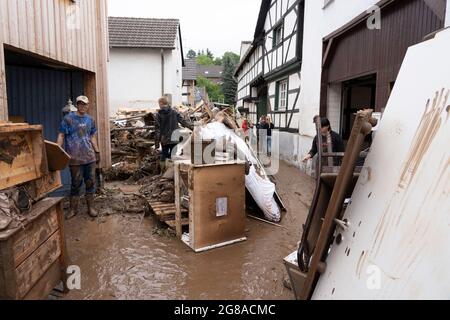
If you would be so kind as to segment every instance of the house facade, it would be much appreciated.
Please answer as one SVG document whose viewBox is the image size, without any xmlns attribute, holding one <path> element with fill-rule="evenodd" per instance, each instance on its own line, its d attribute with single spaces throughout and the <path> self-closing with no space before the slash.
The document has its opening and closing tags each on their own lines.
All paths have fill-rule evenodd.
<svg viewBox="0 0 450 320">
<path fill-rule="evenodd" d="M 203 77 L 218 85 L 223 85 L 223 73 L 224 67 L 217 65 L 199 65 L 194 57 L 193 59 L 185 59 L 185 65 L 183 68 L 183 104 L 194 106 L 196 97 L 195 96 L 195 89 L 197 82 L 198 77 Z"/>
<path fill-rule="evenodd" d="M 263 0 L 254 39 L 242 59 L 236 74 L 239 82 L 238 89 L 237 106 L 248 111 L 251 121 L 256 122 L 262 114 L 270 114 L 277 130 L 273 138 L 274 149 L 279 150 L 280 158 L 310 173 L 311 163 L 305 164 L 300 161 L 310 150 L 315 133 L 314 116 L 319 114 L 330 119 L 333 129 L 347 139 L 352 125 L 353 113 L 362 107 L 371 107 L 382 114 L 392 90 L 407 48 L 421 41 L 443 27 L 449 9 L 446 0 L 309 0 L 295 1 Z M 283 8 L 294 4 L 297 22 L 296 37 L 287 31 L 292 23 Z M 290 46 L 294 45 L 294 53 L 287 49 L 291 38 Z M 284 39 L 281 46 L 276 45 L 280 38 Z M 280 47 L 284 52 L 284 60 L 279 53 Z M 275 61 L 275 71 L 269 65 Z"/>
<path fill-rule="evenodd" d="M 300 77 L 302 54 L 304 2 L 292 0 L 264 0 L 262 3 L 253 42 L 242 42 L 241 61 L 235 74 L 238 81 L 237 107 L 248 111 L 249 119 L 256 124 L 262 115 L 269 115 L 278 131 L 286 133 L 298 133 L 300 81 Z"/>
<path fill-rule="evenodd" d="M 157 19 L 109 17 L 110 58 L 108 64 L 110 97 L 110 114 L 113 115 L 121 109 L 134 109 L 151 110 L 158 107 L 158 99 L 165 94 L 171 101 L 172 105 L 178 105 L 182 103 L 182 70 L 184 63 L 180 23 L 178 19 Z"/>
</svg>

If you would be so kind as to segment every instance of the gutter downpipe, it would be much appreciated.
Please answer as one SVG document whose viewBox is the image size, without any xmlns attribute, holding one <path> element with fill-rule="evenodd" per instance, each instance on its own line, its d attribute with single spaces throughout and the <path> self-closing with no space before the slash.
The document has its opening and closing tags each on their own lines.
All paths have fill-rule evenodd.
<svg viewBox="0 0 450 320">
<path fill-rule="evenodd" d="M 161 96 L 164 96 L 165 92 L 165 88 L 164 84 L 165 78 L 165 64 L 164 53 L 164 49 L 161 49 Z"/>
</svg>

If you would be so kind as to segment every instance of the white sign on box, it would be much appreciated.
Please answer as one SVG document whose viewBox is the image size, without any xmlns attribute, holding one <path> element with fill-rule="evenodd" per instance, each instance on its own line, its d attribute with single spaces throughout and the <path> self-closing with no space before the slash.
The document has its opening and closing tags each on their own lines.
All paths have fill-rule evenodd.
<svg viewBox="0 0 450 320">
<path fill-rule="evenodd" d="M 219 217 L 223 217 L 228 215 L 228 199 L 226 198 L 217 198 L 216 201 L 216 216 Z"/>
</svg>

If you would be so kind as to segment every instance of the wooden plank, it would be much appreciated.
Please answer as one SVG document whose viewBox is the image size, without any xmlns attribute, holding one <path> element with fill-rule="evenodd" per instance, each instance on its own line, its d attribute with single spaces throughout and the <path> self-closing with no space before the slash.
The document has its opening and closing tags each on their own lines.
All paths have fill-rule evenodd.
<svg viewBox="0 0 450 320">
<path fill-rule="evenodd" d="M 61 27 L 61 20 L 62 18 L 60 14 L 60 1 L 52 1 L 53 3 L 54 18 L 55 34 L 55 56 L 57 60 L 62 60 L 63 58 L 62 54 Z"/>
<path fill-rule="evenodd" d="M 34 130 L 21 126 L 0 126 L 0 144 L 6 151 L 0 159 L 0 190 L 39 178 L 48 173 L 48 169 L 45 155 L 42 132 L 42 126 L 37 126 Z"/>
<path fill-rule="evenodd" d="M 166 224 L 171 228 L 175 230 L 176 230 L 176 221 L 174 220 L 168 220 L 170 221 L 165 221 Z M 184 226 L 189 226 L 189 219 L 187 218 L 181 220 L 181 224 L 182 228 Z"/>
<path fill-rule="evenodd" d="M 35 16 L 34 5 L 34 1 L 27 1 L 25 2 L 26 8 L 27 31 L 27 42 L 28 48 L 30 51 L 34 51 L 36 46 L 35 39 Z"/>
<path fill-rule="evenodd" d="M 4 121 L 8 120 L 8 114 L 7 97 L 6 80 L 5 67 L 4 52 L 2 43 L 0 37 L 0 121 Z"/>
<path fill-rule="evenodd" d="M 16 275 L 13 260 L 11 257 L 12 255 L 12 240 L 0 241 L 0 299 L 4 300 L 5 299 L 15 299 L 17 291 L 16 282 Z"/>
<path fill-rule="evenodd" d="M 150 203 L 150 207 L 151 206 L 153 210 L 163 209 L 167 209 L 174 208 L 175 210 L 175 204 L 171 203 L 160 203 L 154 204 L 156 203 Z"/>
<path fill-rule="evenodd" d="M 40 178 L 24 184 L 25 188 L 26 188 L 28 193 L 34 202 L 38 202 L 40 200 L 44 198 L 51 193 L 61 188 L 62 186 L 61 174 L 60 170 L 55 172 L 50 172 L 46 175 Z"/>
<path fill-rule="evenodd" d="M 107 1 L 103 0 L 95 2 L 97 6 L 97 22 L 98 24 L 96 28 L 97 31 L 96 36 L 97 59 L 96 70 L 96 86 L 98 99 L 97 104 L 103 107 L 97 108 L 99 134 L 102 138 L 100 141 L 100 147 L 103 155 L 101 165 L 103 167 L 107 167 L 111 166 L 111 152 L 110 133 L 109 110 L 108 95 L 107 64 L 106 66 L 107 58 L 108 46 L 106 39 L 108 31 L 107 24 Z"/>
<path fill-rule="evenodd" d="M 48 12 L 47 4 L 48 4 L 47 0 L 37 0 L 35 1 L 40 1 L 41 9 L 40 16 L 41 14 L 42 34 L 42 44 L 43 52 L 45 56 L 50 57 L 50 41 L 49 37 Z"/>
<path fill-rule="evenodd" d="M 3 43 L 9 43 L 9 36 L 8 15 L 8 2 L 6 1 L 0 1 L 0 45 L 3 45 Z"/>
<path fill-rule="evenodd" d="M 19 21 L 17 13 L 17 1 L 15 0 L 6 0 L 7 2 L 8 14 L 7 12 L 8 22 L 9 40 L 9 44 L 18 47 L 20 47 L 19 42 L 19 30 L 18 21 Z"/>
<path fill-rule="evenodd" d="M 175 224 L 176 234 L 179 239 L 181 239 L 182 235 L 182 225 L 181 200 L 180 179 L 180 164 L 176 162 L 175 161 L 174 168 L 174 174 L 175 196 Z M 187 223 L 189 224 L 189 219 L 187 219 Z"/>
<path fill-rule="evenodd" d="M 37 1 L 32 1 L 34 8 L 34 19 L 35 25 L 34 23 L 35 35 L 35 46 L 34 51 L 39 54 L 43 55 L 44 53 L 44 44 L 42 19 L 41 10 L 41 1 L 39 0 L 35 0 Z"/>
<path fill-rule="evenodd" d="M 48 167 L 50 171 L 61 171 L 65 169 L 66 169 L 69 164 L 70 160 L 70 155 L 66 152 L 58 145 L 57 144 L 50 141 L 45 141 L 45 146 L 48 162 Z"/>
<path fill-rule="evenodd" d="M 15 1 L 17 4 L 17 20 L 18 26 L 19 42 L 19 46 L 24 49 L 29 51 L 28 42 L 28 35 L 27 24 L 31 22 L 27 20 L 27 15 L 26 2 L 28 1 Z"/>
<path fill-rule="evenodd" d="M 59 38 L 61 50 L 61 60 L 68 62 L 67 38 L 66 9 L 66 1 L 60 1 L 59 7 L 60 27 L 60 38 Z M 89 48 L 90 51 L 93 48 Z"/>
<path fill-rule="evenodd" d="M 27 220 L 23 221 L 23 226 L 18 227 L 14 229 L 10 229 L 0 232 L 0 242 L 6 241 L 13 236 L 21 231 L 22 227 L 26 227 L 30 224 L 34 223 L 39 217 L 47 212 L 51 208 L 59 204 L 64 198 L 47 198 L 42 200 L 34 205 L 32 210 L 27 216 Z"/>
<path fill-rule="evenodd" d="M 59 226 L 56 207 L 51 208 L 34 223 L 27 226 L 13 237 L 13 255 L 15 268 L 17 267 L 33 253 L 38 248 L 45 242 L 59 229 Z"/>
<path fill-rule="evenodd" d="M 53 289 L 58 286 L 58 284 L 62 281 L 61 276 L 61 264 L 59 260 L 56 260 L 51 266 L 26 295 L 22 300 L 46 300 Z"/>
<path fill-rule="evenodd" d="M 17 297 L 19 299 L 23 298 L 45 273 L 60 256 L 61 254 L 61 236 L 59 232 L 57 232 L 48 240 L 16 269 L 17 284 L 18 288 Z"/>
<path fill-rule="evenodd" d="M 59 263 L 61 278 L 63 282 L 64 293 L 68 293 L 69 289 L 67 287 L 67 282 L 68 276 L 67 271 L 69 264 L 69 258 L 67 253 L 66 234 L 65 235 L 64 212 L 62 206 L 62 200 L 56 206 L 58 220 L 60 229 L 59 228 L 60 240 L 61 254 L 59 259 L 60 265 Z"/>
</svg>

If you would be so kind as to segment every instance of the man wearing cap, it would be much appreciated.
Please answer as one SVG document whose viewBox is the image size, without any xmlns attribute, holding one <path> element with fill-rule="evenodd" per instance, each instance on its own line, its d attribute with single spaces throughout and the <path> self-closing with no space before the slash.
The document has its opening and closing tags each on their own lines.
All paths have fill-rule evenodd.
<svg viewBox="0 0 450 320">
<path fill-rule="evenodd" d="M 81 96 L 76 99 L 77 112 L 71 113 L 64 117 L 59 130 L 58 143 L 62 148 L 65 144 L 65 149 L 71 157 L 70 163 L 71 183 L 70 214 L 65 218 L 70 219 L 74 217 L 78 214 L 79 201 L 81 194 L 81 188 L 84 180 L 86 192 L 85 198 L 87 203 L 88 213 L 91 217 L 99 216 L 94 208 L 94 195 L 96 191 L 95 178 L 96 163 L 98 158 L 99 151 L 96 133 L 97 133 L 95 122 L 87 113 L 89 106 L 89 100 L 86 96 Z"/>
</svg>

